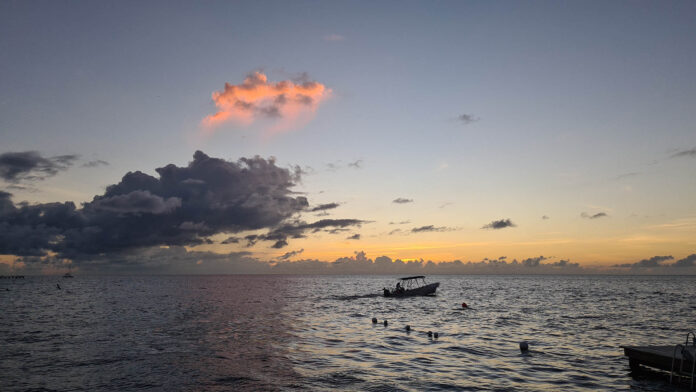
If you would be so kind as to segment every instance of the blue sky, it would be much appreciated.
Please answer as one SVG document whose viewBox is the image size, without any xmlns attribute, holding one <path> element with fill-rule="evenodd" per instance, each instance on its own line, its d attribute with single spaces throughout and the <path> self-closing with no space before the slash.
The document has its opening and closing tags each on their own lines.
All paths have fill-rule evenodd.
<svg viewBox="0 0 696 392">
<path fill-rule="evenodd" d="M 312 168 L 297 188 L 313 203 L 342 202 L 334 215 L 368 220 L 359 243 L 323 238 L 299 242 L 306 255 L 328 259 L 363 248 L 392 257 L 446 260 L 500 256 L 531 257 L 544 252 L 590 264 L 628 261 L 664 253 L 682 257 L 696 250 L 696 188 L 693 155 L 672 156 L 696 148 L 696 5 L 690 2 L 234 2 L 5 2 L 0 5 L 0 152 L 36 150 L 47 156 L 78 153 L 84 161 L 102 159 L 111 164 L 92 169 L 76 167 L 31 186 L 39 192 L 12 191 L 15 202 L 88 201 L 130 170 L 150 172 L 169 163 L 185 165 L 198 148 L 211 156 L 234 160 L 249 156 L 276 157 L 279 166 L 298 165 Z M 239 84 L 252 71 L 262 71 L 273 83 L 303 74 L 332 90 L 331 98 L 321 103 L 312 120 L 294 130 L 267 137 L 262 121 L 248 126 L 223 124 L 212 137 L 200 137 L 201 120 L 216 111 L 210 96 L 228 83 Z M 387 222 L 409 220 L 416 226 L 434 225 L 454 230 L 395 239 Z M 518 227 L 497 231 L 480 230 L 485 223 L 509 217 Z M 582 213 L 606 212 L 608 219 L 582 219 Z M 405 205 L 390 203 L 399 196 L 415 200 Z M 272 258 L 278 251 L 260 248 L 259 255 Z M 678 233 L 656 227 L 680 224 Z M 469 115 L 475 120 L 467 123 L 457 118 Z M 361 169 L 347 166 L 360 159 Z"/>
</svg>

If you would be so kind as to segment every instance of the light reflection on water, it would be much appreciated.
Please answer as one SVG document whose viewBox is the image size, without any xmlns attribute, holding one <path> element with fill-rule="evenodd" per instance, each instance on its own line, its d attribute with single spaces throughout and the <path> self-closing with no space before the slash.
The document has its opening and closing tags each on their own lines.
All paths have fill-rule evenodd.
<svg viewBox="0 0 696 392">
<path fill-rule="evenodd" d="M 43 388 L 65 390 L 412 390 L 483 389 L 548 390 L 617 389 L 672 390 L 660 377 L 632 377 L 619 345 L 680 343 L 689 329 L 694 328 L 694 277 L 452 276 L 430 277 L 442 283 L 436 297 L 384 298 L 376 294 L 393 281 L 387 277 L 214 276 L 210 277 L 125 277 L 29 278 L 23 281 L 0 281 L 0 296 L 0 391 Z M 517 345 L 522 339 L 530 343 L 530 352 L 522 355 Z M 438 340 L 425 335 L 428 330 L 439 333 Z M 370 318 L 377 317 L 380 323 L 373 326 Z M 465 301 L 470 309 L 460 308 Z M 57 281 L 64 289 L 54 288 Z"/>
</svg>

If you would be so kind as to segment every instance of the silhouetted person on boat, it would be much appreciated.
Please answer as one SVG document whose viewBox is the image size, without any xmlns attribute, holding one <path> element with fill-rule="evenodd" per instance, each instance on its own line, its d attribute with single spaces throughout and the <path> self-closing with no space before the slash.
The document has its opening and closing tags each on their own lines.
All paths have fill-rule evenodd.
<svg viewBox="0 0 696 392">
<path fill-rule="evenodd" d="M 403 293 L 404 291 L 404 290 L 400 283 L 398 282 L 396 285 L 396 293 Z"/>
</svg>

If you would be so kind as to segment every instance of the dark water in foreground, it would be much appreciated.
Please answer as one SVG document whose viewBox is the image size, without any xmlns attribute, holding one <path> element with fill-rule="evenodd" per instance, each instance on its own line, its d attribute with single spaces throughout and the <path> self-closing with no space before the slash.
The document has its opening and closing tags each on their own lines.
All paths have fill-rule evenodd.
<svg viewBox="0 0 696 392">
<path fill-rule="evenodd" d="M 390 299 L 365 294 L 378 293 L 391 279 L 386 277 L 298 277 L 276 276 L 154 277 L 77 277 L 73 279 L 51 278 L 28 278 L 23 281 L 0 281 L 0 391 L 47 390 L 188 390 L 324 390 L 409 391 L 474 389 L 489 390 L 673 390 L 661 376 L 632 376 L 620 344 L 679 344 L 690 329 L 696 329 L 695 277 L 439 276 L 429 280 L 442 282 L 437 297 Z M 532 352 L 523 356 L 517 347 L 520 340 L 528 341 Z M 371 317 L 389 320 L 389 326 L 371 325 Z M 426 337 L 427 330 L 440 332 L 439 340 Z M 462 301 L 468 302 L 470 310 L 461 310 Z M 407 323 L 413 328 L 410 334 L 403 330 Z"/>
</svg>

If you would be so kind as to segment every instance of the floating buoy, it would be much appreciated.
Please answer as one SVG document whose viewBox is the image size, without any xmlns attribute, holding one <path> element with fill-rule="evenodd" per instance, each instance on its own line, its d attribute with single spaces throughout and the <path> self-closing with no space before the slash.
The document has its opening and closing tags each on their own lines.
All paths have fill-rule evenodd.
<svg viewBox="0 0 696 392">
<path fill-rule="evenodd" d="M 462 308 L 467 308 L 468 306 L 464 301 L 462 304 Z"/>
<path fill-rule="evenodd" d="M 437 332 L 434 333 L 434 337 L 436 340 L 439 336 L 439 333 Z"/>
<path fill-rule="evenodd" d="M 529 350 L 528 343 L 525 341 L 523 341 L 519 343 L 519 345 L 521 352 L 527 352 Z"/>
<path fill-rule="evenodd" d="M 377 318 L 375 317 L 372 318 L 372 323 L 375 324 L 378 322 Z"/>
<path fill-rule="evenodd" d="M 432 337 L 433 334 L 432 331 L 428 331 L 427 334 L 428 337 Z"/>
<path fill-rule="evenodd" d="M 405 328 L 406 331 L 409 332 L 410 332 L 411 328 L 410 325 L 406 325 Z"/>
<path fill-rule="evenodd" d="M 385 318 L 383 325 L 384 324 L 385 327 L 388 326 L 388 322 Z"/>
</svg>

